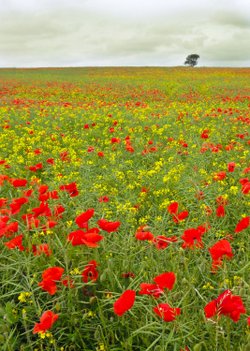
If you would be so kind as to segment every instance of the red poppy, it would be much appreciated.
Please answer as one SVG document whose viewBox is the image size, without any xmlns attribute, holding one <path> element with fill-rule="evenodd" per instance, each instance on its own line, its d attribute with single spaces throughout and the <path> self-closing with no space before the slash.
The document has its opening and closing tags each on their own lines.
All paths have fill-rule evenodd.
<svg viewBox="0 0 250 351">
<path fill-rule="evenodd" d="M 213 178 L 216 182 L 217 181 L 222 180 L 226 178 L 226 172 L 225 171 L 221 171 L 217 173 L 216 173 Z"/>
<path fill-rule="evenodd" d="M 25 249 L 23 245 L 22 246 L 23 235 L 22 234 L 15 237 L 9 241 L 4 243 L 4 245 L 10 249 L 14 249 L 17 248 L 21 251 L 25 251 L 23 250 Z"/>
<path fill-rule="evenodd" d="M 44 254 L 49 257 L 50 255 L 51 257 L 52 252 L 48 244 L 47 243 L 43 243 L 43 244 L 36 245 L 32 245 L 32 251 L 35 256 L 37 256 L 43 254 Z"/>
<path fill-rule="evenodd" d="M 43 216 L 45 216 L 50 217 L 52 214 L 50 209 L 48 205 L 49 204 L 45 202 L 41 202 L 39 206 L 40 207 L 34 208 L 32 210 L 33 214 L 34 212 L 34 217 Z"/>
<path fill-rule="evenodd" d="M 53 311 L 48 310 L 43 313 L 40 319 L 40 323 L 36 323 L 33 330 L 33 334 L 38 333 L 44 333 L 49 329 L 51 328 L 58 318 L 59 315 L 52 312 Z"/>
<path fill-rule="evenodd" d="M 62 218 L 62 214 L 65 210 L 65 209 L 62 205 L 58 204 L 60 205 L 55 206 L 54 210 L 54 214 L 53 215 L 57 218 Z"/>
<path fill-rule="evenodd" d="M 239 181 L 242 186 L 241 192 L 245 195 L 247 195 L 250 191 L 250 182 L 248 178 L 241 178 Z"/>
<path fill-rule="evenodd" d="M 79 194 L 76 183 L 74 182 L 72 182 L 72 183 L 64 185 L 62 185 L 58 188 L 61 190 L 67 191 L 70 196 L 70 197 L 74 197 L 79 195 Z"/>
<path fill-rule="evenodd" d="M 36 215 L 30 214 L 26 214 L 22 216 L 22 219 L 26 222 L 28 230 L 35 229 L 33 228 L 38 228 L 39 224 L 40 224 L 40 220 L 39 219 L 34 216 Z"/>
<path fill-rule="evenodd" d="M 23 187 L 27 185 L 27 180 L 25 179 L 11 179 L 10 181 L 12 185 L 16 188 L 21 187 Z"/>
<path fill-rule="evenodd" d="M 216 210 L 216 216 L 219 217 L 224 217 L 225 215 L 225 207 L 222 205 L 221 205 L 217 207 Z"/>
<path fill-rule="evenodd" d="M 82 273 L 82 279 L 84 283 L 87 283 L 89 281 L 93 281 L 93 282 L 97 280 L 99 274 L 96 268 L 97 266 L 97 262 L 94 260 L 92 260 L 86 265 Z"/>
<path fill-rule="evenodd" d="M 217 314 L 218 316 L 223 315 L 227 316 L 233 320 L 235 322 L 239 321 L 240 315 L 246 313 L 246 310 L 243 304 L 242 300 L 240 296 L 233 295 L 231 291 L 230 290 L 226 290 L 226 291 L 219 295 L 218 297 L 207 304 L 204 309 L 206 318 L 211 318 Z"/>
<path fill-rule="evenodd" d="M 54 266 L 56 267 L 51 267 L 43 271 L 42 276 L 42 281 L 37 284 L 43 289 L 43 290 L 48 292 L 50 295 L 54 295 L 56 293 L 57 289 L 56 282 L 61 280 L 62 275 L 64 271 L 64 269 L 60 267 L 58 267 Z"/>
<path fill-rule="evenodd" d="M 30 165 L 29 170 L 35 172 L 42 169 L 43 168 L 43 164 L 41 163 L 39 163 L 33 166 L 31 166 Z"/>
<path fill-rule="evenodd" d="M 183 235 L 180 237 L 182 238 L 184 242 L 182 245 L 183 248 L 192 248 L 194 247 L 201 248 L 203 247 L 202 238 L 201 238 L 204 233 L 204 231 L 203 229 L 199 229 L 199 227 L 197 228 L 192 228 L 185 230 Z"/>
<path fill-rule="evenodd" d="M 103 196 L 99 198 L 98 201 L 101 202 L 105 202 L 103 203 L 109 202 L 109 198 L 107 196 Z"/>
<path fill-rule="evenodd" d="M 172 202 L 168 207 L 167 209 L 170 214 L 177 214 L 178 212 L 178 206 L 179 206 L 178 202 Z"/>
<path fill-rule="evenodd" d="M 139 294 L 142 295 L 150 295 L 156 298 L 159 298 L 164 291 L 156 284 L 152 283 L 141 283 L 140 285 L 140 289 Z"/>
<path fill-rule="evenodd" d="M 99 235 L 99 229 L 97 228 L 92 228 L 85 232 L 82 230 L 77 230 L 69 234 L 67 240 L 71 242 L 73 246 L 81 245 L 85 245 L 89 247 L 98 247 L 97 243 L 103 239 L 103 236 Z"/>
<path fill-rule="evenodd" d="M 10 237 L 15 233 L 18 231 L 18 222 L 12 222 L 8 224 L 6 224 L 8 223 L 3 221 L 0 230 L 0 237 L 5 236 L 6 238 Z"/>
<path fill-rule="evenodd" d="M 250 218 L 248 215 L 247 217 L 243 217 L 237 224 L 235 229 L 235 233 L 241 232 L 243 230 L 247 228 L 248 228 L 248 227 L 250 224 Z"/>
<path fill-rule="evenodd" d="M 206 139 L 209 138 L 209 134 L 208 136 L 209 131 L 210 130 L 207 129 L 203 130 L 203 131 L 200 136 L 201 136 L 202 139 Z"/>
<path fill-rule="evenodd" d="M 24 197 L 19 198 L 13 199 L 10 205 L 11 210 L 11 214 L 13 215 L 19 213 L 22 206 L 23 205 L 28 202 L 28 199 Z"/>
<path fill-rule="evenodd" d="M 154 312 L 165 321 L 168 322 L 175 320 L 177 315 L 178 315 L 181 313 L 181 309 L 179 308 L 174 308 L 170 307 L 167 303 L 161 303 L 154 307 L 153 310 Z"/>
<path fill-rule="evenodd" d="M 156 248 L 160 250 L 165 248 L 168 247 L 169 243 L 175 242 L 177 241 L 177 237 L 175 236 L 171 237 L 167 237 L 160 235 L 156 237 L 153 240 L 153 242 Z"/>
<path fill-rule="evenodd" d="M 46 160 L 47 163 L 51 165 L 54 165 L 55 162 L 53 158 L 50 158 Z"/>
<path fill-rule="evenodd" d="M 228 170 L 228 172 L 234 172 L 235 166 L 236 166 L 235 162 L 231 162 L 227 164 Z"/>
<path fill-rule="evenodd" d="M 154 239 L 154 235 L 149 231 L 137 231 L 135 235 L 136 239 L 143 241 L 148 240 L 148 241 L 152 241 Z"/>
<path fill-rule="evenodd" d="M 127 290 L 122 293 L 122 294 L 115 302 L 113 306 L 114 310 L 114 313 L 119 316 L 121 316 L 127 311 L 132 308 L 133 304 L 134 305 L 136 293 L 134 290 Z"/>
<path fill-rule="evenodd" d="M 171 290 L 172 290 L 175 283 L 176 277 L 174 272 L 166 272 L 159 275 L 154 278 L 154 282 L 162 289 L 168 288 L 166 289 Z"/>
<path fill-rule="evenodd" d="M 223 239 L 221 240 L 220 240 L 216 243 L 210 248 L 209 247 L 209 251 L 213 261 L 212 264 L 213 271 L 215 271 L 222 263 L 222 258 L 224 257 L 228 257 L 229 259 L 233 257 L 232 249 L 230 244 L 227 240 Z"/>
<path fill-rule="evenodd" d="M 97 223 L 99 227 L 103 230 L 109 232 L 107 233 L 116 232 L 121 223 L 117 221 L 115 222 L 110 222 L 105 219 L 99 219 Z"/>
<path fill-rule="evenodd" d="M 178 222 L 183 220 L 188 217 L 189 213 L 186 209 L 185 211 L 180 212 L 179 214 L 173 216 L 173 219 L 175 223 L 179 223 Z"/>
<path fill-rule="evenodd" d="M 95 209 L 91 208 L 89 209 L 78 216 L 76 217 L 75 221 L 79 228 L 85 228 L 87 227 L 87 223 L 90 219 L 91 218 L 92 218 L 94 214 L 94 210 Z"/>
</svg>

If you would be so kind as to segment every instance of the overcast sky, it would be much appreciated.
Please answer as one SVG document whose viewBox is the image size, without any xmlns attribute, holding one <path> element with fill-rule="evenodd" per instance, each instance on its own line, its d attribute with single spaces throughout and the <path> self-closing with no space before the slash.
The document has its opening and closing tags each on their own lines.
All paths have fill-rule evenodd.
<svg viewBox="0 0 250 351">
<path fill-rule="evenodd" d="M 196 53 L 200 55 L 199 66 L 250 66 L 250 0 L 0 0 L 0 67 L 78 66 L 172 66 L 183 65 L 185 59 L 188 54 Z"/>
</svg>

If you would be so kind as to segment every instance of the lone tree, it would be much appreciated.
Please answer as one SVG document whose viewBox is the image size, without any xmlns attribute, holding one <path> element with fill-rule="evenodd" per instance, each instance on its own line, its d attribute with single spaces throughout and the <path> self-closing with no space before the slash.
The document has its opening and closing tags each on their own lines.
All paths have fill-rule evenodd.
<svg viewBox="0 0 250 351">
<path fill-rule="evenodd" d="M 197 65 L 197 61 L 200 57 L 199 55 L 195 54 L 192 54 L 188 55 L 184 63 L 185 65 L 189 65 L 189 66 L 193 67 Z"/>
</svg>

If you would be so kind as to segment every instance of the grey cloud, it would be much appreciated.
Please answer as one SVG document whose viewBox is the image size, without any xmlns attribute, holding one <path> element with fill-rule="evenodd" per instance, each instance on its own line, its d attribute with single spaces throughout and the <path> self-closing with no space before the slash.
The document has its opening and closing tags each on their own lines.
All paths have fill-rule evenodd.
<svg viewBox="0 0 250 351">
<path fill-rule="evenodd" d="M 177 0 L 177 4 L 184 3 L 180 11 L 173 3 L 169 8 L 164 0 L 155 0 L 159 7 L 153 10 L 152 3 L 138 17 L 129 15 L 129 6 L 123 13 L 106 9 L 105 14 L 101 10 L 103 6 L 100 0 L 84 1 L 73 0 L 69 2 L 56 0 L 52 1 L 46 0 L 39 2 L 32 0 L 21 1 L 27 5 L 22 9 L 18 0 L 11 0 L 11 13 L 5 3 L 4 11 L 0 15 L 0 66 L 10 65 L 15 66 L 32 65 L 118 65 L 122 64 L 135 65 L 175 65 L 182 64 L 186 54 L 197 52 L 206 65 L 220 64 L 225 66 L 235 61 L 239 66 L 247 61 L 250 66 L 249 48 L 248 39 L 250 34 L 249 15 L 247 11 L 233 7 L 229 8 L 229 2 L 221 1 L 217 9 L 215 0 L 205 1 L 200 6 L 198 1 L 194 1 L 188 6 L 189 1 Z M 112 4 L 112 0 L 104 0 L 108 2 Z M 122 6 L 125 10 L 125 1 Z M 242 3 L 246 0 L 238 0 Z"/>
</svg>

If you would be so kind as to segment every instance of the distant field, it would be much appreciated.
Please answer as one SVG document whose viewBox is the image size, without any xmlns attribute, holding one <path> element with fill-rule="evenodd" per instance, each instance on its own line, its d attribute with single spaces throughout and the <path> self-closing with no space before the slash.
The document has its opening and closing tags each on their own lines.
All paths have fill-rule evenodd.
<svg viewBox="0 0 250 351">
<path fill-rule="evenodd" d="M 99 68 L 0 69 L 0 338 L 1 350 L 110 351 L 248 351 L 250 347 L 249 254 L 250 190 L 250 68 L 218 68 L 108 67 Z"/>
</svg>

